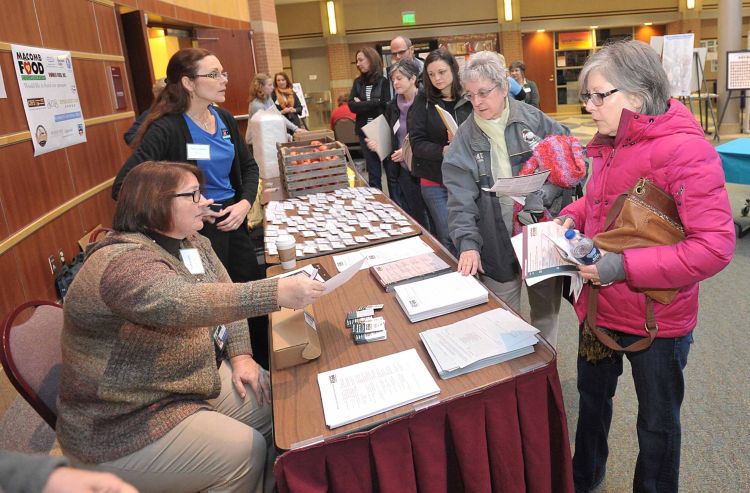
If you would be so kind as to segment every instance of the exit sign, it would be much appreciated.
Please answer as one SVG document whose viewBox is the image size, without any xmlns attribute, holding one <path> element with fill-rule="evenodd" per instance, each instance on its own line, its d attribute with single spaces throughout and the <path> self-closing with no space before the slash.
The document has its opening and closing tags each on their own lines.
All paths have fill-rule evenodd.
<svg viewBox="0 0 750 493">
<path fill-rule="evenodd" d="M 416 18 L 415 11 L 403 11 L 402 14 L 402 25 L 412 25 L 416 24 Z"/>
</svg>

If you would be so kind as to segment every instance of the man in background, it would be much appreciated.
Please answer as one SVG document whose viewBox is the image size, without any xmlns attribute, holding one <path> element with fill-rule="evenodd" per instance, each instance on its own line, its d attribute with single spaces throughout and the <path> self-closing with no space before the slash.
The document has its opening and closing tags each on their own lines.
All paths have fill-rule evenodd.
<svg viewBox="0 0 750 493">
<path fill-rule="evenodd" d="M 421 88 L 422 75 L 424 71 L 424 63 L 419 57 L 414 55 L 414 48 L 410 39 L 404 36 L 399 35 L 390 41 L 391 65 L 386 68 L 386 76 L 390 84 L 391 81 L 390 72 L 393 66 L 402 59 L 406 59 L 414 61 L 419 68 L 419 74 L 417 78 L 417 86 Z M 395 91 L 391 82 L 390 92 L 391 98 L 395 97 Z"/>
</svg>

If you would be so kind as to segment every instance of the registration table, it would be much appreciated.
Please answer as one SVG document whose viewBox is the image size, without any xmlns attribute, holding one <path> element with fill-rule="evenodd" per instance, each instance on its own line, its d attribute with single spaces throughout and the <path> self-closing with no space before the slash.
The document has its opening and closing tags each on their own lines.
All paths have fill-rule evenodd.
<svg viewBox="0 0 750 493">
<path fill-rule="evenodd" d="M 385 293 L 365 268 L 345 285 L 318 301 L 313 309 L 323 355 L 309 363 L 280 370 L 272 369 L 274 431 L 276 446 L 284 451 L 275 464 L 275 475 L 279 492 L 487 492 L 492 491 L 573 492 L 571 458 L 565 413 L 554 350 L 541 338 L 532 354 L 448 380 L 441 380 L 419 337 L 421 331 L 442 326 L 505 305 L 492 295 L 486 304 L 413 324 L 409 322 L 392 293 Z M 405 350 L 414 347 L 440 388 L 440 393 L 432 398 L 407 405 L 334 429 L 326 428 L 316 374 Z M 386 319 L 387 340 L 356 346 L 344 324 L 345 313 L 359 306 L 377 303 L 386 305 L 380 314 Z M 297 262 L 298 266 L 313 262 L 320 263 L 332 276 L 337 273 L 331 255 Z M 451 265 L 456 263 L 428 234 L 420 237 Z M 269 276 L 283 272 L 277 265 L 268 271 Z"/>
</svg>

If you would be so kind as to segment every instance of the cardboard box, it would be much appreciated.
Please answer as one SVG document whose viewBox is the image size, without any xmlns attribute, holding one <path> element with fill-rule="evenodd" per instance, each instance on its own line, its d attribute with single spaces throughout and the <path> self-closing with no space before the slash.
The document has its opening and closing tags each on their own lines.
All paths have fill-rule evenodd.
<svg viewBox="0 0 750 493">
<path fill-rule="evenodd" d="M 271 314 L 272 338 L 272 354 L 271 358 L 274 370 L 277 370 L 294 366 L 308 362 L 317 358 L 321 355 L 321 347 L 312 313 L 312 308 L 308 307 L 304 309 L 296 310 L 284 308 Z"/>
</svg>

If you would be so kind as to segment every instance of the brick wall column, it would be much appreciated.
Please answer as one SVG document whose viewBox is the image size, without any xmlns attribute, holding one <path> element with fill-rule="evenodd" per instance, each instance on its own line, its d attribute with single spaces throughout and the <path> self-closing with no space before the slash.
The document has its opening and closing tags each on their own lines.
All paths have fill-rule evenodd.
<svg viewBox="0 0 750 493">
<path fill-rule="evenodd" d="M 329 37 L 327 47 L 329 70 L 329 76 L 331 91 L 331 99 L 332 107 L 336 107 L 336 102 L 339 95 L 343 93 L 349 94 L 353 81 L 352 77 L 351 64 L 352 60 L 349 51 L 349 46 L 343 37 Z"/>
<path fill-rule="evenodd" d="M 273 74 L 283 69 L 277 20 L 276 16 L 274 0 L 248 0 L 256 59 L 256 71 Z"/>
<path fill-rule="evenodd" d="M 514 60 L 523 60 L 523 55 L 522 40 L 520 26 L 520 0 L 512 0 L 512 19 L 506 19 L 504 5 L 504 0 L 497 0 L 497 18 L 500 25 L 499 34 L 500 45 L 499 50 L 504 56 L 508 67 Z"/>
</svg>

